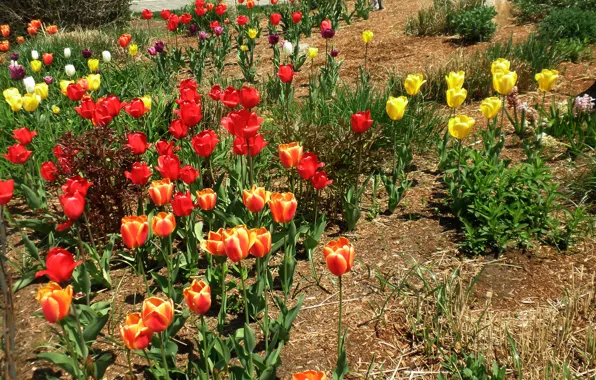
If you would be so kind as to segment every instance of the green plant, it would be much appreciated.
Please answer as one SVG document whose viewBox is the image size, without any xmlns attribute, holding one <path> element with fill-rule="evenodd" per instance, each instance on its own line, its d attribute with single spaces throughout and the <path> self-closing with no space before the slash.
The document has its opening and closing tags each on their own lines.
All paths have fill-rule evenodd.
<svg viewBox="0 0 596 380">
<path fill-rule="evenodd" d="M 434 0 L 433 7 L 419 10 L 417 16 L 408 18 L 404 29 L 406 34 L 420 36 L 427 36 L 449 34 L 453 34 L 455 31 L 453 22 L 453 18 L 460 12 L 478 7 L 483 5 L 484 0 Z"/>
<path fill-rule="evenodd" d="M 454 379 L 467 380 L 506 380 L 506 367 L 500 367 L 497 361 L 493 361 L 491 366 L 489 367 L 484 357 L 481 353 L 476 354 L 464 354 L 464 363 L 459 366 L 457 355 L 452 355 L 451 357 L 447 357 L 445 362 L 442 363 L 443 368 L 450 372 Z M 446 377 L 442 373 L 438 377 L 439 380 L 446 380 Z"/>
<path fill-rule="evenodd" d="M 567 39 L 575 39 L 589 43 L 596 41 L 596 12 L 572 8 L 566 9 L 555 9 L 546 17 L 541 21 L 538 27 L 539 36 L 545 40 L 550 41 L 557 41 Z"/>
<path fill-rule="evenodd" d="M 456 33 L 460 35 L 463 41 L 468 42 L 479 42 L 488 41 L 492 38 L 496 31 L 496 25 L 492 19 L 497 15 L 496 7 L 483 5 L 483 6 L 466 9 L 454 15 L 453 22 Z"/>
</svg>

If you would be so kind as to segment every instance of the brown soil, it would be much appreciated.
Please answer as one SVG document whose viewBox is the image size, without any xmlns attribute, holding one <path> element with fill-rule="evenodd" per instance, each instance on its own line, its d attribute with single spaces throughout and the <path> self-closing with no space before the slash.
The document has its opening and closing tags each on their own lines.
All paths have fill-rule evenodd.
<svg viewBox="0 0 596 380">
<path fill-rule="evenodd" d="M 385 301 L 389 293 L 381 289 L 376 273 L 393 282 L 397 282 L 414 263 L 423 265 L 436 273 L 448 273 L 455 268 L 462 268 L 462 277 L 469 278 L 478 275 L 478 282 L 473 293 L 474 302 L 483 306 L 490 299 L 492 309 L 514 312 L 538 308 L 562 296 L 573 280 L 573 273 L 579 271 L 593 272 L 596 268 L 594 243 L 590 241 L 576 249 L 572 254 L 555 252 L 547 247 L 538 247 L 531 252 L 511 251 L 497 259 L 491 257 L 469 258 L 460 256 L 457 248 L 462 236 L 457 221 L 444 205 L 445 192 L 433 156 L 425 155 L 414 157 L 415 170 L 409 174 L 415 183 L 394 215 L 375 215 L 372 219 L 363 217 L 355 232 L 346 235 L 355 243 L 357 260 L 351 272 L 344 277 L 344 326 L 349 329 L 347 349 L 352 378 L 363 377 L 374 357 L 374 372 L 397 378 L 436 378 L 441 360 L 426 356 L 407 334 L 408 329 L 400 298 L 391 298 L 383 315 L 376 319 L 374 308 Z M 484 45 L 461 47 L 447 37 L 415 37 L 403 35 L 403 26 L 407 18 L 421 8 L 432 5 L 432 0 L 405 1 L 401 0 L 385 0 L 387 10 L 370 14 L 370 19 L 341 27 L 333 41 L 344 60 L 341 75 L 345 81 L 356 77 L 364 52 L 360 43 L 360 33 L 366 29 L 372 29 L 376 36 L 369 50 L 371 70 L 375 82 L 382 83 L 390 71 L 414 72 L 442 62 L 457 53 L 467 54 Z M 282 352 L 282 365 L 278 372 L 279 378 L 288 379 L 292 373 L 308 369 L 323 370 L 330 376 L 336 360 L 336 324 L 338 312 L 338 296 L 336 279 L 324 276 L 320 288 L 309 279 L 310 271 L 308 260 L 301 255 L 297 268 L 297 294 L 304 294 L 304 304 L 292 331 L 292 338 Z M 19 349 L 17 353 L 20 378 L 45 378 L 46 373 L 63 378 L 48 363 L 35 360 L 35 353 L 41 351 L 40 345 L 54 340 L 49 325 L 32 314 L 41 311 L 34 299 L 38 284 L 34 283 L 15 294 Z M 112 306 L 113 317 L 103 332 L 119 341 L 118 328 L 126 313 L 139 310 L 144 287 L 140 280 L 125 269 L 114 269 L 112 273 L 113 282 L 119 287 L 117 295 L 114 290 L 97 295 L 98 300 L 109 300 L 115 296 Z M 559 94 L 567 96 L 576 94 L 590 85 L 596 74 L 591 62 L 584 64 L 564 64 Z M 121 347 L 101 337 L 96 347 L 117 354 L 117 363 L 109 368 L 106 379 L 121 378 L 126 371 L 126 357 Z M 532 26 L 517 26 L 501 16 L 496 40 L 523 38 L 532 30 Z M 188 322 L 177 337 L 181 346 L 191 344 L 195 331 Z M 10 256 L 15 260 L 24 250 L 15 231 L 11 231 Z M 321 246 L 341 231 L 335 225 L 327 231 L 321 242 Z M 315 255 L 318 273 L 327 274 L 320 250 Z M 305 41 L 324 51 L 324 42 L 316 35 Z M 140 377 L 145 363 L 139 358 L 135 358 L 135 368 Z M 364 201 L 363 215 L 372 210 L 373 203 L 370 197 Z M 503 156 L 514 157 L 521 154 L 509 145 Z M 264 58 L 270 54 L 263 40 L 258 48 Z M 465 107 L 473 117 L 477 111 L 477 103 Z M 554 162 L 553 167 L 563 169 L 565 162 Z M 240 77 L 238 69 L 233 67 L 229 74 Z M 179 355 L 179 361 L 182 366 L 188 355 Z M 386 202 L 381 191 L 381 210 Z M 272 307 L 272 318 L 277 313 Z"/>
</svg>

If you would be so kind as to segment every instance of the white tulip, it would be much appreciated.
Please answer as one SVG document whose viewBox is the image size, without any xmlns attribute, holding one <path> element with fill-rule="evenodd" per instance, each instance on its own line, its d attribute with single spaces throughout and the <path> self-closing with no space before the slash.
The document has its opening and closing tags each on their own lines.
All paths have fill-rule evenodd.
<svg viewBox="0 0 596 380">
<path fill-rule="evenodd" d="M 69 64 L 65 66 L 65 72 L 69 77 L 73 77 L 76 73 L 76 69 L 75 68 L 72 64 Z"/>
<path fill-rule="evenodd" d="M 35 86 L 35 81 L 33 77 L 31 76 L 30 76 L 23 79 L 23 82 L 27 92 L 33 95 Z"/>
<path fill-rule="evenodd" d="M 111 54 L 108 50 L 102 52 L 103 61 L 106 63 L 109 63 L 111 60 Z"/>
<path fill-rule="evenodd" d="M 36 50 L 32 50 L 31 52 L 31 56 L 33 60 L 38 60 L 39 58 L 39 54 Z"/>
<path fill-rule="evenodd" d="M 293 54 L 293 47 L 292 43 L 288 41 L 284 41 L 282 47 L 282 51 L 284 55 L 289 56 Z"/>
<path fill-rule="evenodd" d="M 66 58 L 70 58 L 71 56 L 71 49 L 69 48 L 65 48 L 64 51 L 64 57 Z"/>
</svg>

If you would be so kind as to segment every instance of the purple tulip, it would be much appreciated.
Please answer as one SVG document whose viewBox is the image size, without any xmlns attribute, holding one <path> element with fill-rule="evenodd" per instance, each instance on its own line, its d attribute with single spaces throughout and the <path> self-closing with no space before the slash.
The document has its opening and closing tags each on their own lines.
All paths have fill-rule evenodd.
<svg viewBox="0 0 596 380">
<path fill-rule="evenodd" d="M 44 76 L 43 79 L 46 84 L 49 85 L 53 84 L 54 80 L 55 79 L 51 76 Z"/>
<path fill-rule="evenodd" d="M 208 33 L 204 31 L 200 31 L 198 34 L 200 40 L 204 40 L 208 38 Z"/>
<path fill-rule="evenodd" d="M 322 38 L 329 39 L 333 38 L 335 34 L 335 31 L 332 29 L 328 28 L 323 30 L 322 29 L 321 34 Z"/>
<path fill-rule="evenodd" d="M 157 54 L 157 52 L 154 46 L 153 47 L 149 47 L 147 50 L 148 52 L 151 56 L 156 56 Z"/>
<path fill-rule="evenodd" d="M 332 49 L 330 53 L 331 57 L 335 58 L 336 57 L 339 55 L 339 51 L 335 49 Z"/>
<path fill-rule="evenodd" d="M 154 43 L 154 47 L 157 53 L 161 53 L 163 52 L 165 48 L 165 44 L 163 41 L 159 40 Z"/>
<path fill-rule="evenodd" d="M 196 24 L 191 24 L 189 27 L 189 31 L 190 35 L 195 35 L 197 33 L 198 29 L 198 25 Z"/>
<path fill-rule="evenodd" d="M 275 34 L 271 34 L 268 36 L 268 40 L 271 45 L 274 45 L 278 43 L 279 41 L 279 35 Z"/>
<path fill-rule="evenodd" d="M 83 57 L 86 59 L 87 59 L 91 58 L 92 54 L 93 54 L 91 50 L 89 49 L 83 49 L 82 52 Z"/>
<path fill-rule="evenodd" d="M 14 52 L 16 53 L 11 53 L 10 56 L 10 60 L 13 61 L 18 61 L 19 57 L 20 57 L 18 53 Z"/>
<path fill-rule="evenodd" d="M 214 32 L 217 36 L 221 36 L 221 35 L 223 32 L 223 27 L 219 26 L 215 28 L 214 27 Z"/>
<path fill-rule="evenodd" d="M 26 74 L 25 70 L 22 65 L 20 65 L 16 62 L 14 62 L 14 63 L 8 66 L 10 74 L 11 79 L 16 81 L 21 80 L 24 78 Z"/>
</svg>

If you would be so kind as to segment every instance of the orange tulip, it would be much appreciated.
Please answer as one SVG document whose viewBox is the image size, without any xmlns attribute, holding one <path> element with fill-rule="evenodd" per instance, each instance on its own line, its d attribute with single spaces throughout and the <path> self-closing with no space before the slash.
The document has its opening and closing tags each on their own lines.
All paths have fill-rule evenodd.
<svg viewBox="0 0 596 380">
<path fill-rule="evenodd" d="M 7 24 L 3 24 L 5 25 L 0 25 L 0 34 L 4 37 L 8 37 L 10 34 L 10 26 Z"/>
<path fill-rule="evenodd" d="M 129 34 L 125 34 L 127 33 L 123 34 L 118 38 L 118 44 L 123 48 L 127 48 L 130 43 L 132 39 L 132 36 Z"/>
<path fill-rule="evenodd" d="M 205 239 L 201 244 L 201 248 L 206 251 L 213 255 L 218 256 L 226 256 L 224 245 L 224 231 L 221 227 L 217 232 L 209 231 L 206 241 Z"/>
<path fill-rule="evenodd" d="M 279 154 L 280 159 L 284 167 L 289 168 L 297 166 L 301 159 L 303 155 L 303 149 L 301 145 L 297 142 L 293 142 L 288 144 L 280 144 L 278 148 Z"/>
<path fill-rule="evenodd" d="M 50 25 L 46 27 L 46 32 L 51 35 L 57 33 L 58 29 L 59 28 L 55 25 Z"/>
<path fill-rule="evenodd" d="M 133 249 L 144 245 L 148 235 L 149 227 L 147 220 L 148 220 L 147 216 L 144 215 L 140 216 L 130 216 L 122 218 L 121 225 L 121 233 L 124 243 L 129 249 Z"/>
<path fill-rule="evenodd" d="M 174 185 L 169 178 L 167 178 L 160 180 L 152 181 L 149 188 L 149 194 L 153 202 L 158 206 L 162 206 L 167 204 L 171 201 L 174 187 Z"/>
<path fill-rule="evenodd" d="M 51 323 L 55 323 L 63 319 L 69 314 L 72 301 L 73 289 L 70 285 L 63 289 L 62 289 L 58 283 L 54 282 L 50 282 L 39 289 L 36 299 L 41 305 L 44 316 L 47 321 Z"/>
<path fill-rule="evenodd" d="M 199 206 L 202 210 L 206 211 L 214 209 L 216 205 L 217 199 L 217 194 L 210 188 L 206 188 L 196 192 L 197 200 Z"/>
<path fill-rule="evenodd" d="M 191 284 L 191 285 L 183 290 L 183 294 L 186 302 L 189 308 L 194 312 L 198 314 L 203 315 L 208 311 L 211 305 L 211 295 L 210 286 L 203 281 L 198 281 L 195 279 Z"/>
<path fill-rule="evenodd" d="M 295 214 L 297 206 L 297 202 L 293 193 L 287 193 L 273 193 L 268 203 L 274 220 L 278 223 L 286 223 L 290 222 L 293 218 Z"/>
<path fill-rule="evenodd" d="M 250 231 L 244 226 L 237 226 L 235 227 L 224 231 L 224 243 L 223 243 L 226 255 L 234 262 L 237 263 L 246 258 L 249 254 L 249 252 L 255 241 L 256 237 L 256 233 Z"/>
<path fill-rule="evenodd" d="M 243 202 L 249 211 L 256 213 L 261 211 L 270 197 L 271 193 L 265 190 L 265 188 L 253 185 L 251 189 L 243 191 Z"/>
<path fill-rule="evenodd" d="M 154 332 L 161 332 L 167 329 L 173 320 L 174 312 L 174 305 L 172 300 L 168 299 L 167 301 L 157 297 L 150 297 L 143 302 L 142 311 L 142 320 L 144 325 Z"/>
<path fill-rule="evenodd" d="M 25 38 L 23 36 L 19 36 L 16 38 L 16 42 L 19 44 L 21 44 L 25 42 Z"/>
<path fill-rule="evenodd" d="M 120 335 L 126 347 L 131 350 L 135 349 L 138 350 L 144 350 L 149 344 L 153 335 L 153 331 L 146 326 L 144 324 L 140 313 L 132 313 L 127 315 L 126 320 L 124 325 L 120 327 Z"/>
<path fill-rule="evenodd" d="M 347 238 L 341 236 L 339 239 L 328 242 L 324 248 L 324 255 L 328 269 L 336 276 L 341 276 L 351 270 L 354 260 L 354 248 Z"/>
<path fill-rule="evenodd" d="M 326 375 L 322 372 L 309 370 L 309 371 L 300 372 L 300 373 L 293 374 L 292 379 L 293 380 L 326 380 Z"/>
<path fill-rule="evenodd" d="M 38 30 L 36 30 L 38 29 L 31 26 L 30 25 L 27 29 L 28 34 L 31 35 L 36 35 Z"/>
<path fill-rule="evenodd" d="M 10 48 L 10 42 L 7 40 L 3 40 L 5 41 L 0 41 L 0 52 L 7 52 Z"/>
<path fill-rule="evenodd" d="M 272 244 L 272 238 L 271 233 L 264 227 L 256 229 L 251 229 L 250 233 L 255 235 L 255 239 L 254 243 L 250 249 L 250 254 L 255 257 L 259 258 L 265 256 L 270 252 Z"/>
<path fill-rule="evenodd" d="M 28 25 L 30 27 L 36 28 L 37 29 L 41 28 L 42 25 L 41 20 L 37 19 L 33 20 L 31 20 Z"/>
<path fill-rule="evenodd" d="M 176 227 L 176 221 L 174 216 L 172 213 L 160 212 L 152 218 L 152 230 L 154 234 L 160 237 L 166 237 L 174 231 Z"/>
</svg>

